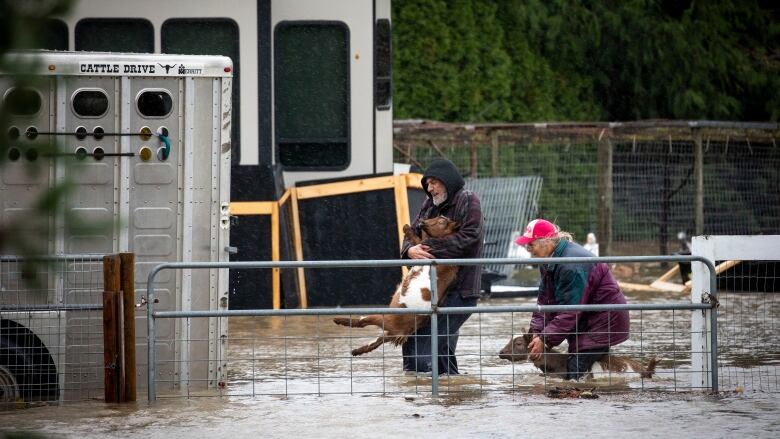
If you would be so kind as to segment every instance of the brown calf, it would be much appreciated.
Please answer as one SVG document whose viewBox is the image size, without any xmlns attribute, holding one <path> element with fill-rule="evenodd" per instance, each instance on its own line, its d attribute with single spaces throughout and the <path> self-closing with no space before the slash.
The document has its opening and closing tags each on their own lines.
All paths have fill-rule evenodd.
<svg viewBox="0 0 780 439">
<path fill-rule="evenodd" d="M 340 325 L 352 327 L 364 327 L 373 325 L 384 329 L 384 334 L 371 343 L 352 350 L 352 356 L 360 355 L 370 352 L 388 341 L 397 346 L 404 343 L 411 334 L 428 321 L 428 316 L 421 316 L 409 314 L 395 314 L 387 315 L 375 314 L 356 318 L 334 318 L 334 322 Z M 430 282 L 430 266 L 415 266 L 408 271 L 394 292 L 389 307 L 394 308 L 417 307 L 429 307 L 431 299 Z M 412 245 L 416 245 L 429 237 L 439 238 L 448 235 L 457 231 L 459 223 L 442 216 L 424 220 L 421 225 L 422 239 L 414 234 L 411 227 L 407 224 L 403 228 L 406 238 Z M 436 304 L 441 305 L 445 297 L 448 287 L 457 276 L 458 266 L 437 266 L 437 289 L 439 296 Z"/>
<path fill-rule="evenodd" d="M 651 378 L 655 371 L 657 361 L 656 357 L 651 358 L 646 367 L 636 360 L 627 357 L 605 354 L 597 362 L 605 372 L 621 373 L 630 372 L 638 373 L 642 378 Z M 533 360 L 533 364 L 545 374 L 564 376 L 567 372 L 567 362 L 568 354 L 557 352 L 545 346 L 545 351 L 539 359 Z M 499 351 L 499 357 L 514 362 L 528 361 L 530 359 L 528 346 L 532 339 L 533 335 L 529 333 L 524 333 L 511 340 Z"/>
</svg>

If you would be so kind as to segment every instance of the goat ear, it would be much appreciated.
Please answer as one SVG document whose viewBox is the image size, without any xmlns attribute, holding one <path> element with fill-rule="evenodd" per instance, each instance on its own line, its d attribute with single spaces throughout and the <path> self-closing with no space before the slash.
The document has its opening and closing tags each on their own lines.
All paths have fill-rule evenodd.
<svg viewBox="0 0 780 439">
<path fill-rule="evenodd" d="M 530 343 L 532 340 L 533 336 L 531 333 L 527 332 L 524 331 L 523 335 L 524 341 L 525 339 L 526 344 L 530 344 Z"/>
</svg>

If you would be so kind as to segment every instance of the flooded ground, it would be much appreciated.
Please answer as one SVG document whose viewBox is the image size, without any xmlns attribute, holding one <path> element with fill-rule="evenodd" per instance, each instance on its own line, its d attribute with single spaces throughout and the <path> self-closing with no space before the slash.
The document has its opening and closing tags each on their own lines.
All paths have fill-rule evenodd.
<svg viewBox="0 0 780 439">
<path fill-rule="evenodd" d="M 263 396 L 251 398 L 238 397 L 218 398 L 164 399 L 150 406 L 144 403 L 133 406 L 112 406 L 99 403 L 81 403 L 59 407 L 44 407 L 0 414 L 1 430 L 23 430 L 41 433 L 48 437 L 99 438 L 144 438 L 155 437 L 178 438 L 305 437 L 339 437 L 345 434 L 389 438 L 414 437 L 447 438 L 457 437 L 500 438 L 529 437 L 613 437 L 629 434 L 635 437 L 688 437 L 725 438 L 736 437 L 775 438 L 780 432 L 778 397 L 767 394 L 730 394 L 719 397 L 696 394 L 647 393 L 607 394 L 595 400 L 555 400 L 540 395 L 492 394 L 438 398 L 405 396 L 300 395 L 284 398 Z"/>
<path fill-rule="evenodd" d="M 366 356 L 352 357 L 349 350 L 372 340 L 379 332 L 371 329 L 350 329 L 334 325 L 330 317 L 234 318 L 230 321 L 228 361 L 230 365 L 223 388 L 218 393 L 187 387 L 182 391 L 174 381 L 158 383 L 159 400 L 153 404 L 111 405 L 91 401 L 0 412 L 0 431 L 24 430 L 52 437 L 207 437 L 212 438 L 313 436 L 336 437 L 345 433 L 386 437 L 515 437 L 520 436 L 611 437 L 628 434 L 641 437 L 769 437 L 780 436 L 780 391 L 778 384 L 780 354 L 772 340 L 780 317 L 780 303 L 773 295 L 751 296 L 725 295 L 721 297 L 721 394 L 715 396 L 691 384 L 690 311 L 654 311 L 632 312 L 632 338 L 614 350 L 645 362 L 652 356 L 660 359 L 657 376 L 649 380 L 630 375 L 616 375 L 575 385 L 593 392 L 597 399 L 558 399 L 549 397 L 549 390 L 573 384 L 542 376 L 532 365 L 498 359 L 497 352 L 512 337 L 528 325 L 529 314 L 475 314 L 462 329 L 457 353 L 463 375 L 440 378 L 440 398 L 431 397 L 431 378 L 402 375 L 400 349 L 387 344 Z M 670 302 L 685 300 L 682 295 L 629 294 L 629 302 Z M 482 300 L 480 306 L 532 303 L 532 298 Z"/>
</svg>

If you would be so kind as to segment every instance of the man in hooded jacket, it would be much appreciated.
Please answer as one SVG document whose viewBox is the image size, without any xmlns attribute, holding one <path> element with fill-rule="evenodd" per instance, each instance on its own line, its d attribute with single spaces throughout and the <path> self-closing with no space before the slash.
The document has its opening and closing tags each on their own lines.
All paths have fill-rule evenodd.
<svg viewBox="0 0 780 439">
<path fill-rule="evenodd" d="M 422 186 L 427 195 L 412 226 L 416 234 L 420 235 L 420 225 L 423 220 L 442 215 L 458 222 L 460 227 L 456 233 L 440 238 L 429 238 L 414 246 L 405 240 L 401 254 L 402 258 L 416 259 L 453 258 L 477 258 L 481 256 L 484 236 L 483 219 L 479 198 L 472 192 L 464 188 L 464 181 L 454 164 L 448 160 L 439 159 L 432 162 L 425 172 L 422 181 Z M 458 339 L 458 331 L 462 324 L 469 318 L 470 314 L 438 315 L 439 349 L 439 374 L 459 374 L 455 352 Z M 481 266 L 460 266 L 456 279 L 451 283 L 446 292 L 438 292 L 447 296 L 441 306 L 450 307 L 462 307 L 475 306 L 480 293 L 480 284 Z M 432 369 L 431 361 L 430 326 L 426 325 L 417 330 L 402 347 L 404 371 L 408 373 L 430 373 Z"/>
</svg>

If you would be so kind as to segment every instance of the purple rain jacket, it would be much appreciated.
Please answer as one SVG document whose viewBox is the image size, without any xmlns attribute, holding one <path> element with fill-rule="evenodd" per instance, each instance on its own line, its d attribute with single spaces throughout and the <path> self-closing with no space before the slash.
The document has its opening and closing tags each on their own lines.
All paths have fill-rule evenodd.
<svg viewBox="0 0 780 439">
<path fill-rule="evenodd" d="M 629 339 L 629 313 L 625 310 L 620 311 L 533 313 L 530 326 L 530 332 L 540 334 L 548 347 L 556 346 L 567 339 L 570 353 L 615 345 Z M 603 263 L 584 263 L 582 264 L 552 264 L 540 266 L 541 279 L 537 304 L 542 305 L 591 304 L 625 304 L 626 300 L 607 264 Z M 578 244 L 564 240 L 557 245 L 551 257 L 592 257 L 595 256 Z"/>
</svg>

